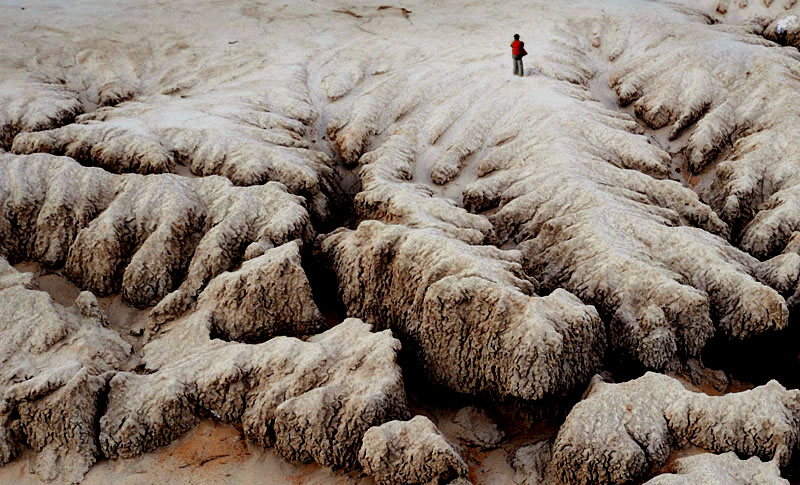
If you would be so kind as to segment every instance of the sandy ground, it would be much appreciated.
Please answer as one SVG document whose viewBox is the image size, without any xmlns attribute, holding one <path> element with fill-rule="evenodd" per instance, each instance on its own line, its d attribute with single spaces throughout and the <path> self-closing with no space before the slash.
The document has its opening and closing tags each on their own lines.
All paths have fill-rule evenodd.
<svg viewBox="0 0 800 485">
<path fill-rule="evenodd" d="M 235 427 L 204 420 L 197 427 L 169 445 L 134 459 L 104 460 L 97 463 L 86 476 L 83 483 L 97 485 L 116 483 L 129 485 L 202 483 L 207 484 L 231 484 L 254 483 L 300 485 L 342 485 L 346 484 L 373 485 L 373 481 L 366 477 L 334 471 L 315 464 L 296 464 L 287 462 L 271 448 L 266 450 L 248 443 Z M 27 452 L 14 462 L 0 469 L 0 483 L 30 485 L 42 483 L 36 476 L 28 473 L 28 460 L 31 452 Z"/>
</svg>

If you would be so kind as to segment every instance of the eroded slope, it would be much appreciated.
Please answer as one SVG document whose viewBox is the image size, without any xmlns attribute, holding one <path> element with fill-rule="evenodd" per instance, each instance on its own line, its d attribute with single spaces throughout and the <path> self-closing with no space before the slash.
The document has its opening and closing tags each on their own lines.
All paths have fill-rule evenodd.
<svg viewBox="0 0 800 485">
<path fill-rule="evenodd" d="M 100 407 L 107 383 L 115 370 L 124 366 L 133 349 L 114 331 L 107 327 L 106 317 L 93 294 L 83 291 L 71 307 L 65 307 L 53 301 L 47 293 L 39 291 L 31 273 L 18 273 L 4 258 L 0 258 L 0 299 L 3 315 L 0 321 L 0 365 L 0 464 L 8 463 L 24 445 L 39 453 L 32 465 L 32 471 L 44 479 L 57 479 L 78 482 L 99 456 L 96 422 L 102 413 Z"/>
<path fill-rule="evenodd" d="M 33 260 L 52 267 L 64 266 L 65 274 L 79 286 L 101 295 L 119 292 L 133 305 L 159 305 L 155 313 L 177 314 L 186 309 L 209 280 L 239 262 L 251 246 L 283 244 L 295 239 L 309 240 L 313 231 L 301 198 L 287 192 L 278 182 L 249 187 L 236 187 L 222 177 L 188 179 L 173 175 L 112 175 L 100 169 L 83 167 L 69 158 L 44 155 L 19 156 L 0 153 L 0 198 L 2 202 L 0 250 L 13 261 Z"/>
<path fill-rule="evenodd" d="M 55 25 L 37 25 L 60 6 L 0 7 L 15 23 L 0 42 L 11 54 L 0 63 L 0 253 L 14 262 L 37 261 L 100 295 L 120 293 L 130 304 L 153 306 L 140 368 L 133 372 L 120 359 L 82 365 L 79 378 L 50 369 L 70 347 L 48 350 L 10 380 L 12 388 L 38 391 L 0 394 L 0 455 L 6 462 L 23 443 L 40 452 L 34 469 L 40 476 L 78 480 L 97 456 L 133 456 L 170 442 L 207 416 L 242 427 L 249 440 L 276 448 L 285 458 L 351 468 L 360 464 L 381 483 L 463 477 L 478 457 L 460 458 L 429 421 L 385 422 L 408 417 L 398 359 L 401 343 L 415 376 L 467 395 L 518 398 L 523 405 L 576 390 L 620 352 L 653 369 L 681 369 L 681 361 L 700 357 L 711 336 L 743 340 L 785 329 L 800 290 L 795 190 L 799 185 L 796 96 L 800 61 L 797 44 L 792 2 L 747 9 L 744 2 L 702 1 L 689 5 L 639 1 L 553 4 L 527 2 L 379 5 L 360 0 L 348 5 L 311 3 L 218 6 L 210 3 L 123 8 L 78 5 Z M 566 484 L 646 479 L 673 451 L 689 445 L 775 460 L 774 465 L 717 454 L 679 461 L 670 482 L 726 472 L 731 480 L 777 479 L 797 444 L 797 394 L 773 382 L 752 391 L 715 398 L 690 393 L 670 377 L 650 374 L 628 383 L 596 386 L 574 409 L 555 439 L 549 472 Z M 14 292 L 1 295 L 10 307 L 34 297 L 53 327 L 103 329 L 103 313 L 84 295 L 75 310 L 61 308 L 31 287 L 14 283 Z M 527 78 L 511 78 L 496 46 L 506 47 L 509 28 L 519 29 L 529 46 Z M 350 319 L 325 332 L 313 294 L 337 292 Z M 40 418 L 42 405 L 67 410 L 66 401 L 84 403 L 85 412 L 66 414 L 79 438 L 47 441 L 65 423 Z M 546 472 L 550 444 L 514 453 L 535 482 Z M 326 263 L 338 285 L 312 290 L 302 265 Z M 315 240 L 312 224 L 327 231 L 338 220 L 349 224 Z M 301 261 L 300 251 L 313 243 L 319 257 Z M 340 195 L 355 190 L 353 214 Z M 150 28 L 170 31 L 152 43 Z M 14 345 L 36 340 L 23 332 Z M 16 335 L 22 322 L 2 332 Z M 766 17 L 746 19 L 746 10 Z"/>
</svg>

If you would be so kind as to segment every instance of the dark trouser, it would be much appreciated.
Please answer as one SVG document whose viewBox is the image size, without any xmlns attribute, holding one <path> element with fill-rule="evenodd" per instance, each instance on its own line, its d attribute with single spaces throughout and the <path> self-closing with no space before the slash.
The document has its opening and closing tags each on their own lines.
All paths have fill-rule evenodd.
<svg viewBox="0 0 800 485">
<path fill-rule="evenodd" d="M 514 61 L 514 69 L 513 74 L 516 75 L 523 76 L 524 74 L 522 56 L 512 56 Z"/>
</svg>

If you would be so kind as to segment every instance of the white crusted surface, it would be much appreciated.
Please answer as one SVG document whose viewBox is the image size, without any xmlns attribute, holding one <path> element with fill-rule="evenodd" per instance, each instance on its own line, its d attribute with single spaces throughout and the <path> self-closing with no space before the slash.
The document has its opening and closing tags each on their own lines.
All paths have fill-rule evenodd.
<svg viewBox="0 0 800 485">
<path fill-rule="evenodd" d="M 374 478 L 379 485 L 445 483 L 460 477 L 466 477 L 468 471 L 466 462 L 430 420 L 423 416 L 416 416 L 408 421 L 391 421 L 370 429 L 365 433 L 359 456 L 359 461 L 365 472 Z"/>
<path fill-rule="evenodd" d="M 568 389 L 589 375 L 600 363 L 602 329 L 593 311 L 561 289 L 540 300 L 532 276 L 539 277 L 546 290 L 563 287 L 613 320 L 610 347 L 627 350 L 651 367 L 670 367 L 677 358 L 696 357 L 713 331 L 741 339 L 784 327 L 797 293 L 797 260 L 786 244 L 795 227 L 797 51 L 772 45 L 764 37 L 792 44 L 797 33 L 790 19 L 796 1 L 702 0 L 684 3 L 622 1 L 584 2 L 405 2 L 402 7 L 381 8 L 369 2 L 211 3 L 128 4 L 82 0 L 66 6 L 46 0 L 23 6 L 9 1 L 0 7 L 0 17 L 9 20 L 0 36 L 0 147 L 20 151 L 49 150 L 115 171 L 174 171 L 184 175 L 220 174 L 244 186 L 279 179 L 317 220 L 327 217 L 334 186 L 330 154 L 358 167 L 362 188 L 355 201 L 358 216 L 407 227 L 342 236 L 339 241 L 358 242 L 339 270 L 351 306 L 405 335 L 409 349 L 438 380 L 472 393 L 477 389 L 533 397 Z M 241 235 L 260 226 L 280 197 L 254 190 L 248 196 L 223 182 L 179 180 L 170 174 L 145 185 L 95 170 L 45 172 L 48 203 L 27 205 L 39 184 L 24 185 L 2 204 L 6 224 L 0 236 L 4 252 L 49 264 L 70 263 L 72 278 L 95 290 L 122 291 L 129 300 L 150 305 L 180 286 L 153 315 L 162 323 L 189 307 L 211 278 L 225 271 L 264 281 L 250 272 L 274 246 L 312 236 L 296 198 L 289 213 L 274 217 L 295 229 L 268 229 L 269 237 Z M 510 78 L 506 49 L 510 30 L 521 31 L 529 49 L 527 78 Z M 694 178 L 668 183 L 685 144 L 692 170 L 700 170 L 702 202 L 689 190 Z M 507 349 L 518 362 L 537 353 L 531 376 L 507 363 Z M 209 220 L 226 221 L 205 246 Z M 396 244 L 396 231 L 415 235 L 416 244 Z M 435 292 L 417 288 L 421 275 L 438 285 Z M 780 255 L 761 264 L 726 241 L 732 233 L 731 241 L 760 259 Z M 81 229 L 88 233 L 73 257 L 69 252 Z M 99 318 L 91 301 L 80 301 L 86 315 Z M 515 246 L 524 252 L 496 250 L 479 244 Z M 616 100 L 632 101 L 627 113 L 617 109 Z M 752 13 L 765 16 L 738 28 Z M 108 255 L 92 260 L 95 245 Z M 25 238 L 7 239 L 8 227 Z M 387 233 L 385 245 L 368 240 Z M 712 13 L 725 24 L 706 24 Z M 235 273 L 244 259 L 255 263 Z M 268 320 L 283 312 L 264 310 Z"/>
<path fill-rule="evenodd" d="M 99 440 L 103 453 L 109 457 L 131 457 L 167 444 L 195 425 L 202 416 L 210 415 L 224 422 L 240 422 L 247 438 L 262 446 L 274 446 L 286 459 L 317 462 L 332 467 L 351 467 L 355 465 L 363 433 L 370 427 L 394 419 L 404 419 L 407 411 L 401 372 L 396 363 L 396 354 L 401 345 L 388 331 L 370 333 L 370 326 L 356 319 L 348 319 L 330 330 L 304 341 L 288 337 L 277 337 L 257 346 L 209 339 L 209 314 L 202 309 L 176 325 L 180 326 L 145 348 L 145 361 L 155 372 L 148 374 L 119 373 L 111 380 L 107 411 L 101 419 Z M 191 344 L 191 351 L 182 354 L 175 349 Z"/>
<path fill-rule="evenodd" d="M 697 484 L 714 485 L 749 485 L 753 484 L 768 485 L 789 485 L 789 481 L 780 477 L 780 470 L 775 462 L 762 462 L 758 457 L 752 457 L 746 460 L 740 460 L 735 453 L 730 452 L 718 455 L 704 453 L 678 459 L 672 466 L 674 473 L 660 475 L 646 482 L 646 485 L 693 485 Z"/>
<path fill-rule="evenodd" d="M 249 243 L 283 244 L 297 238 L 308 241 L 313 233 L 308 215 L 299 197 L 290 194 L 278 183 L 249 187 L 236 187 L 221 177 L 188 179 L 172 175 L 112 175 L 96 168 L 85 168 L 68 158 L 40 154 L 27 156 L 0 154 L 0 198 L 4 208 L 0 216 L 0 250 L 15 260 L 31 259 L 53 267 L 65 264 L 65 274 L 79 286 L 103 296 L 120 290 L 126 300 L 136 305 L 152 305 L 160 302 L 155 314 L 174 314 L 186 309 L 210 278 L 231 267 L 242 258 Z"/>
<path fill-rule="evenodd" d="M 522 274 L 518 252 L 501 250 L 488 246 L 471 246 L 432 229 L 413 229 L 366 220 L 355 231 L 340 229 L 325 238 L 322 248 L 337 275 L 340 293 L 348 312 L 382 328 L 392 328 L 432 381 L 463 393 L 484 393 L 534 399 L 565 391 L 588 378 L 599 363 L 605 344 L 605 334 L 596 311 L 565 291 L 557 290 L 544 298 L 533 295 L 534 285 Z"/>
<path fill-rule="evenodd" d="M 661 374 L 647 373 L 642 378 L 619 384 L 607 384 L 596 378 L 586 398 L 574 407 L 559 431 L 553 447 L 553 458 L 548 471 L 551 478 L 559 483 L 576 484 L 620 483 L 645 477 L 652 468 L 664 465 L 673 449 L 690 445 L 720 453 L 732 451 L 745 456 L 757 456 L 786 466 L 797 444 L 800 421 L 800 391 L 786 389 L 775 381 L 751 390 L 720 396 L 711 396 L 686 390 L 679 381 Z"/>
<path fill-rule="evenodd" d="M 212 280 L 198 299 L 198 307 L 210 309 L 214 332 L 227 340 L 250 342 L 259 342 L 278 335 L 288 335 L 292 336 L 313 334 L 321 329 L 322 317 L 314 301 L 308 280 L 301 266 L 298 241 L 294 241 L 266 251 L 263 255 L 244 262 L 239 270 L 223 273 Z"/>
<path fill-rule="evenodd" d="M 94 424 L 102 411 L 97 407 L 109 376 L 106 372 L 115 370 L 125 363 L 133 349 L 112 330 L 105 327 L 105 316 L 91 293 L 82 292 L 74 307 L 66 307 L 54 302 L 48 294 L 38 290 L 31 274 L 18 272 L 0 257 L 0 307 L 3 316 L 0 320 L 0 458 L 0 465 L 9 462 L 24 445 L 38 453 L 31 464 L 31 470 L 44 480 L 58 479 L 78 483 L 100 453 L 96 445 L 97 430 Z"/>
</svg>

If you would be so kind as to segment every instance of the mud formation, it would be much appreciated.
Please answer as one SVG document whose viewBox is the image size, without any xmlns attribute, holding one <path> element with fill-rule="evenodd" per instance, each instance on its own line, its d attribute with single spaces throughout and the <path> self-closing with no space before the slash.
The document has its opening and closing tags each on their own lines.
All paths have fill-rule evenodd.
<svg viewBox="0 0 800 485">
<path fill-rule="evenodd" d="M 336 273 L 341 296 L 348 313 L 396 332 L 431 381 L 461 392 L 536 399 L 565 391 L 589 377 L 598 366 L 605 346 L 605 335 L 597 312 L 564 290 L 557 290 L 545 297 L 534 296 L 535 285 L 523 274 L 518 253 L 487 246 L 472 246 L 430 229 L 415 229 L 366 220 L 355 231 L 339 229 L 323 240 L 322 247 Z"/>
<path fill-rule="evenodd" d="M 283 185 L 274 183 L 250 187 L 236 187 L 222 177 L 188 179 L 171 175 L 146 176 L 132 175 L 115 176 L 96 168 L 85 168 L 68 158 L 43 155 L 19 156 L 0 153 L 0 200 L 4 209 L 0 216 L 0 250 L 13 261 L 33 260 L 50 267 L 64 267 L 65 275 L 76 284 L 101 296 L 121 292 L 126 301 L 138 306 L 159 304 L 154 314 L 178 314 L 191 305 L 198 293 L 211 278 L 235 265 L 252 245 L 279 245 L 296 239 L 307 240 L 314 234 L 301 198 L 288 193 Z"/>
<path fill-rule="evenodd" d="M 563 288 L 596 307 L 611 322 L 610 345 L 653 369 L 670 369 L 686 358 L 697 357 L 715 332 L 737 340 L 787 327 L 789 313 L 783 297 L 757 280 L 758 260 L 730 244 L 731 227 L 689 188 L 663 178 L 669 175 L 671 155 L 644 135 L 644 130 L 628 115 L 605 107 L 591 89 L 597 75 L 589 44 L 584 54 L 564 46 L 581 40 L 564 34 L 558 64 L 547 59 L 540 66 L 552 79 L 536 79 L 537 89 L 506 84 L 506 78 L 455 73 L 448 84 L 419 68 L 372 79 L 366 74 L 360 78 L 366 94 L 345 107 L 338 100 L 327 130 L 347 161 L 358 162 L 363 191 L 356 195 L 356 207 L 362 217 L 413 228 L 431 228 L 472 245 L 490 243 L 522 250 L 527 274 L 537 277 L 546 291 Z M 503 100 L 467 102 L 471 95 L 503 90 Z M 453 82 L 465 85 L 463 90 L 452 90 Z"/>
<path fill-rule="evenodd" d="M 0 297 L 15 304 L 7 308 L 2 332 L 5 337 L 0 352 L 6 371 L 1 375 L 0 448 L 3 464 L 13 459 L 23 443 L 38 453 L 32 472 L 43 478 L 78 482 L 98 457 L 132 457 L 170 442 L 205 417 L 241 424 L 248 439 L 262 446 L 274 446 L 287 459 L 348 468 L 355 468 L 362 437 L 369 427 L 408 416 L 401 371 L 395 361 L 401 344 L 387 331 L 374 333 L 362 322 L 352 318 L 306 341 L 280 336 L 257 345 L 211 340 L 210 333 L 217 321 L 220 308 L 231 307 L 238 294 L 248 302 L 254 289 L 260 293 L 261 286 L 241 275 L 252 275 L 250 268 L 218 276 L 200 296 L 197 312 L 171 323 L 144 350 L 144 373 L 125 370 L 133 349 L 106 325 L 107 318 L 93 294 L 82 291 L 73 308 L 64 308 L 38 289 L 30 273 L 17 273 L 4 259 L 0 259 Z M 286 269 L 296 257 L 296 245 L 289 243 L 249 262 L 269 277 L 286 276 Z M 290 289 L 282 318 L 292 317 L 301 303 L 319 315 L 308 294 L 307 280 Z M 250 307 L 264 316 L 265 307 Z M 385 466 L 381 473 L 392 473 Z"/>
<path fill-rule="evenodd" d="M 38 290 L 36 282 L 30 273 L 19 273 L 0 257 L 0 298 L 3 317 L 0 321 L 0 364 L 0 465 L 9 463 L 24 445 L 39 453 L 31 465 L 33 473 L 47 480 L 79 481 L 101 454 L 98 448 L 96 423 L 103 411 L 101 405 L 107 384 L 115 369 L 122 368 L 133 350 L 115 331 L 106 327 L 106 317 L 92 292 L 82 292 L 71 307 L 65 307 L 53 301 L 47 293 Z"/>
<path fill-rule="evenodd" d="M 400 368 L 395 363 L 400 344 L 389 332 L 371 333 L 369 325 L 353 318 L 304 342 L 291 337 L 277 337 L 257 346 L 209 339 L 210 313 L 200 309 L 169 334 L 145 347 L 145 362 L 155 370 L 149 374 L 118 373 L 110 380 L 107 411 L 100 420 L 99 443 L 107 457 L 132 457 L 168 443 L 196 424 L 201 417 L 211 416 L 224 422 L 240 422 L 247 438 L 262 446 L 274 446 L 287 459 L 348 468 L 355 466 L 363 434 L 371 427 L 393 419 L 403 419 L 408 414 Z M 185 355 L 175 358 L 173 347 L 190 344 Z"/>
<path fill-rule="evenodd" d="M 298 242 L 294 241 L 273 249 L 269 249 L 262 255 L 244 262 L 239 270 L 223 273 L 211 281 L 200 297 L 198 305 L 211 310 L 212 332 L 226 340 L 254 343 L 279 335 L 297 336 L 314 334 L 322 329 L 322 316 L 313 299 L 311 288 L 301 265 Z M 245 258 L 253 255 L 245 254 Z M 259 251 L 265 250 L 260 246 Z"/>
<path fill-rule="evenodd" d="M 365 472 L 375 479 L 379 485 L 388 485 L 398 483 L 414 484 L 449 483 L 453 480 L 467 475 L 467 465 L 459 454 L 429 419 L 422 416 L 416 416 L 408 421 L 391 421 L 370 429 L 365 433 L 359 456 L 359 461 Z"/>
<path fill-rule="evenodd" d="M 741 460 L 732 452 L 722 454 L 718 455 L 703 453 L 678 459 L 673 465 L 674 473 L 660 475 L 648 481 L 645 485 L 692 485 L 700 483 L 710 485 L 747 485 L 752 484 L 775 485 L 789 485 L 789 481 L 781 478 L 779 468 L 775 462 L 762 462 L 758 457 L 752 457 L 746 460 Z"/>
<path fill-rule="evenodd" d="M 543 485 L 548 484 L 547 467 L 551 459 L 551 443 L 545 440 L 534 444 L 521 447 L 516 451 L 512 460 L 511 464 L 516 473 L 514 478 L 515 482 L 524 485 Z"/>
<path fill-rule="evenodd" d="M 574 484 L 624 483 L 645 477 L 654 469 L 665 464 L 672 451 L 691 445 L 717 453 L 734 452 L 743 456 L 756 456 L 783 466 L 787 465 L 797 445 L 800 427 L 800 391 L 786 389 L 775 381 L 751 390 L 720 396 L 712 396 L 687 390 L 678 380 L 661 374 L 647 373 L 643 377 L 621 384 L 609 384 L 595 378 L 585 398 L 574 407 L 561 427 L 553 445 L 553 457 L 548 473 L 557 483 Z"/>
<path fill-rule="evenodd" d="M 45 85 L 26 84 L 21 89 L 26 96 L 49 96 L 18 108 L 18 100 L 10 105 L 6 117 L 2 146 L 15 153 L 24 154 L 43 152 L 71 157 L 83 164 L 101 167 L 113 173 L 176 173 L 183 164 L 196 176 L 222 175 L 237 185 L 259 185 L 271 181 L 281 182 L 293 193 L 307 197 L 309 211 L 321 220 L 329 218 L 331 198 L 336 201 L 341 194 L 332 162 L 327 155 L 311 146 L 311 131 L 318 115 L 304 86 L 307 73 L 303 65 L 275 66 L 265 71 L 260 63 L 240 65 L 231 60 L 229 66 L 218 66 L 209 71 L 183 74 L 189 79 L 165 79 L 150 88 L 153 92 L 138 93 L 135 100 L 118 104 L 106 98 L 100 101 L 102 107 L 92 112 L 74 116 L 82 110 L 69 92 Z M 213 77 L 219 80 L 211 87 L 191 89 L 203 79 L 207 84 Z M 49 107 L 36 111 L 45 99 L 60 109 Z M 96 65 L 90 69 L 103 69 Z"/>
<path fill-rule="evenodd" d="M 89 1 L 66 8 L 50 3 L 0 6 L 0 49 L 0 374 L 0 482 L 28 476 L 14 468 L 26 455 L 36 479 L 92 483 L 93 464 L 143 463 L 141 456 L 187 436 L 200 421 L 228 424 L 257 448 L 273 447 L 286 460 L 331 466 L 330 481 L 371 477 L 378 483 L 497 483 L 510 480 L 524 484 L 661 483 L 783 483 L 794 475 L 800 430 L 800 391 L 784 388 L 768 365 L 753 389 L 728 365 L 703 367 L 729 345 L 757 364 L 765 341 L 780 339 L 790 348 L 800 297 L 800 7 L 795 0 L 491 2 L 407 2 L 402 5 L 299 1 L 286 3 L 175 2 L 121 7 Z M 510 77 L 510 59 L 497 57 L 514 27 L 529 44 L 525 78 Z"/>
<path fill-rule="evenodd" d="M 713 180 L 703 197 L 734 230 L 741 248 L 762 259 L 775 255 L 782 250 L 793 231 L 800 227 L 800 217 L 797 210 L 800 193 L 800 177 L 795 166 L 800 155 L 794 142 L 800 133 L 796 122 L 800 109 L 795 93 L 800 86 L 800 54 L 796 48 L 782 48 L 755 35 L 760 33 L 773 40 L 779 24 L 792 40 L 800 29 L 796 14 L 783 13 L 765 29 L 756 24 L 747 29 L 694 29 L 692 23 L 670 24 L 669 34 L 693 38 L 692 56 L 687 59 L 669 42 L 663 42 L 667 32 L 621 27 L 649 47 L 635 58 L 623 58 L 611 75 L 610 85 L 622 105 L 631 104 L 637 116 L 653 129 L 669 127 L 669 138 L 677 138 L 685 129 L 687 138 L 682 148 L 689 170 L 697 175 L 714 166 Z M 673 69 L 677 62 L 684 67 L 679 70 Z"/>
</svg>

